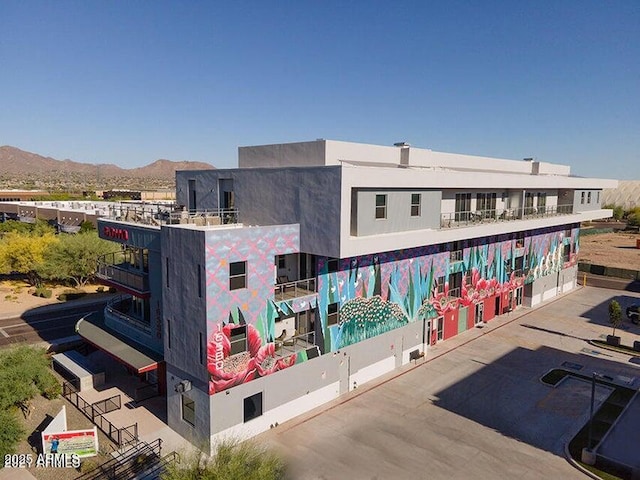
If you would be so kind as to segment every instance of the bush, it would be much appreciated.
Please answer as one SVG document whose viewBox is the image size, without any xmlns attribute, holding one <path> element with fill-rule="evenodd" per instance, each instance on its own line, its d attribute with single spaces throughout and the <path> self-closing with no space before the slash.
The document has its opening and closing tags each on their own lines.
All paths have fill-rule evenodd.
<svg viewBox="0 0 640 480">
<path fill-rule="evenodd" d="M 65 290 L 65 291 L 58 295 L 57 298 L 60 301 L 68 301 L 80 299 L 86 295 L 86 292 L 73 290 Z"/>
<path fill-rule="evenodd" d="M 276 480 L 285 478 L 286 466 L 283 460 L 274 453 L 252 441 L 240 442 L 236 440 L 225 440 L 219 445 L 216 453 L 211 459 L 200 453 L 188 457 L 178 465 L 173 464 L 159 477 L 164 480 L 208 479 L 219 480 L 242 480 L 246 479 L 267 480 Z"/>
<path fill-rule="evenodd" d="M 51 298 L 52 296 L 52 290 L 44 287 L 37 287 L 34 292 L 33 295 L 37 297 L 46 298 Z"/>
<path fill-rule="evenodd" d="M 25 432 L 24 431 L 14 409 L 7 410 L 3 409 L 0 412 L 0 425 L 2 426 L 0 429 L 0 458 L 4 459 L 6 455 L 14 453 L 16 444 L 20 441 Z"/>
</svg>

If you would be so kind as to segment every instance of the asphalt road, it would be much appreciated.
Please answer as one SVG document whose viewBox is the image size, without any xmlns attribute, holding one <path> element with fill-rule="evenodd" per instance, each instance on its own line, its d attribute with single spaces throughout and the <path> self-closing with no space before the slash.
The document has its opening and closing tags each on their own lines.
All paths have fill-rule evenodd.
<svg viewBox="0 0 640 480">
<path fill-rule="evenodd" d="M 75 335 L 75 325 L 78 320 L 89 314 L 102 316 L 105 302 L 101 302 L 51 311 L 45 308 L 37 309 L 19 316 L 4 319 L 0 319 L 0 348 L 4 346 L 19 343 L 26 343 L 30 344 L 44 342 L 51 342 L 55 340 Z"/>
</svg>

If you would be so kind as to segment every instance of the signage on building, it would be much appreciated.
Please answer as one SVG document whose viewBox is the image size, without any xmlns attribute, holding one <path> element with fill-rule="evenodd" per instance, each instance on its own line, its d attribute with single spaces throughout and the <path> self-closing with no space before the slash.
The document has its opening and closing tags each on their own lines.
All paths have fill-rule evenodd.
<svg viewBox="0 0 640 480">
<path fill-rule="evenodd" d="M 129 232 L 125 229 L 113 227 L 105 226 L 103 229 L 103 233 L 106 237 L 114 239 L 123 240 L 128 240 L 129 236 Z"/>
</svg>

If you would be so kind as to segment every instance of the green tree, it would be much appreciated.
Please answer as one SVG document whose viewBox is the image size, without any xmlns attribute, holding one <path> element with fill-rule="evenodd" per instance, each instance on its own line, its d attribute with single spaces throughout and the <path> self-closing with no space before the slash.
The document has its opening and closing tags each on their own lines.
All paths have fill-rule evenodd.
<svg viewBox="0 0 640 480">
<path fill-rule="evenodd" d="M 253 441 L 240 442 L 236 440 L 225 440 L 218 446 L 216 454 L 211 459 L 200 453 L 189 456 L 178 465 L 172 464 L 161 476 L 161 480 L 242 480 L 246 479 L 259 480 L 277 480 L 285 478 L 286 466 L 284 462 L 278 455 Z"/>
<path fill-rule="evenodd" d="M 97 267 L 97 257 L 111 252 L 117 249 L 117 244 L 99 238 L 97 232 L 95 230 L 76 234 L 58 234 L 59 241 L 51 246 L 46 253 L 44 261 L 40 265 L 38 272 L 43 278 L 54 280 L 71 280 L 76 287 L 82 287 L 95 275 Z"/>
<path fill-rule="evenodd" d="M 17 416 L 14 408 L 10 410 L 0 410 L 0 425 L 2 426 L 0 429 L 0 458 L 4 459 L 5 455 L 10 454 L 15 452 L 15 447 L 20 439 L 25 433 Z"/>
<path fill-rule="evenodd" d="M 39 285 L 41 280 L 38 272 L 44 262 L 45 252 L 54 244 L 58 241 L 55 235 L 48 230 L 44 229 L 39 229 L 38 233 L 32 233 L 28 234 L 12 231 L 5 234 L 0 241 L 0 273 L 17 273 L 25 275 L 28 281 L 32 285 Z"/>
<path fill-rule="evenodd" d="M 608 309 L 609 317 L 609 321 L 613 328 L 613 332 L 612 335 L 615 336 L 615 330 L 619 327 L 622 320 L 622 310 L 620 305 L 618 301 L 612 300 L 609 304 Z"/>
<path fill-rule="evenodd" d="M 80 230 L 79 233 L 84 233 L 88 232 L 93 231 L 95 230 L 95 226 L 91 222 L 87 221 L 83 221 L 80 226 Z"/>
</svg>

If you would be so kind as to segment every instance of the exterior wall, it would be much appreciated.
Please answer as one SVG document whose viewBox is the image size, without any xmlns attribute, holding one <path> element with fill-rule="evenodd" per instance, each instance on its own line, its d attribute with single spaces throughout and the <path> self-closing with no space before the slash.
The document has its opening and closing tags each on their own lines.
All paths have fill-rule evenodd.
<svg viewBox="0 0 640 480">
<path fill-rule="evenodd" d="M 148 227 L 122 222 L 98 219 L 98 233 L 100 238 L 125 245 L 148 250 L 148 278 L 150 295 L 149 299 L 150 313 L 150 333 L 148 334 L 110 315 L 105 315 L 105 324 L 141 344 L 146 346 L 159 353 L 163 353 L 163 277 L 161 257 L 161 230 L 156 227 Z M 122 230 L 126 231 L 126 239 L 108 236 L 107 232 L 109 228 Z"/>
<path fill-rule="evenodd" d="M 423 351 L 422 337 L 424 328 L 423 324 L 415 323 L 346 348 L 331 355 L 323 355 L 291 368 L 277 372 L 267 378 L 260 378 L 227 391 L 224 395 L 219 394 L 210 396 L 210 412 L 224 412 L 224 415 L 212 415 L 210 427 L 212 446 L 219 439 L 229 436 L 245 438 L 255 435 L 338 397 L 339 396 L 410 361 L 410 351 L 415 350 Z M 258 393 L 262 393 L 263 403 L 263 415 L 244 423 L 244 399 Z"/>
<path fill-rule="evenodd" d="M 360 236 L 432 228 L 440 228 L 440 215 L 441 193 L 437 191 L 413 190 L 380 190 L 355 191 L 356 208 L 351 210 L 356 217 L 356 235 Z M 387 194 L 387 219 L 376 219 L 376 194 Z M 420 216 L 411 217 L 411 196 L 414 192 L 421 194 Z"/>
<path fill-rule="evenodd" d="M 325 165 L 325 152 L 326 148 L 324 139 L 318 141 L 304 142 L 256 146 L 238 147 L 239 168 L 279 167 L 296 166 L 316 166 Z"/>
<path fill-rule="evenodd" d="M 489 319 L 494 314 L 495 300 L 485 301 L 500 295 L 500 313 L 507 311 L 509 294 L 522 285 L 536 282 L 536 289 L 550 282 L 557 285 L 559 271 L 575 264 L 578 247 L 578 229 L 576 224 L 566 228 L 551 228 L 528 232 L 521 248 L 512 234 L 468 240 L 463 243 L 463 261 L 452 262 L 450 254 L 451 245 L 424 247 L 350 258 L 340 260 L 338 272 L 328 272 L 328 259 L 320 257 L 318 268 L 318 310 L 322 329 L 318 337 L 322 339 L 324 352 L 331 352 L 419 320 L 444 317 L 444 338 L 448 338 L 465 329 L 460 325 L 469 319 L 460 318 L 459 310 L 463 307 L 475 308 L 475 304 L 481 301 L 485 302 L 485 318 Z M 449 275 L 460 272 L 464 275 L 459 299 L 449 295 Z M 328 305 L 339 304 L 339 324 L 328 325 Z M 517 257 L 523 257 L 524 276 L 515 275 Z M 564 243 L 573 245 L 568 263 L 563 261 Z M 438 289 L 438 278 L 444 278 L 445 284 Z"/>
<path fill-rule="evenodd" d="M 574 212 L 579 212 L 588 211 L 600 208 L 602 194 L 602 190 L 574 190 L 573 206 Z M 583 201 L 583 193 L 584 195 L 584 204 Z M 591 198 L 589 199 L 589 193 Z"/>
<path fill-rule="evenodd" d="M 178 204 L 188 205 L 187 190 L 188 179 L 195 179 L 198 196 L 197 209 L 219 209 L 218 179 L 233 179 L 236 205 L 241 222 L 245 225 L 259 225 L 263 226 L 291 224 L 300 224 L 300 252 L 339 257 L 340 241 L 341 204 L 340 183 L 341 171 L 339 167 L 325 167 L 314 169 L 277 168 L 269 169 L 218 170 L 191 172 L 187 171 L 177 172 Z"/>
<path fill-rule="evenodd" d="M 167 329 L 167 321 L 170 322 L 170 335 L 165 335 L 164 344 L 165 360 L 170 366 L 190 373 L 192 377 L 200 380 L 204 385 L 208 380 L 206 350 L 207 328 L 206 316 L 207 312 L 207 299 L 205 284 L 205 232 L 201 230 L 175 227 L 163 228 L 162 243 L 163 258 L 160 264 L 163 270 L 164 288 L 164 311 L 165 333 Z M 200 286 L 198 286 L 198 266 L 200 266 Z M 167 261 L 169 261 L 168 272 L 170 276 L 166 277 Z"/>
</svg>

